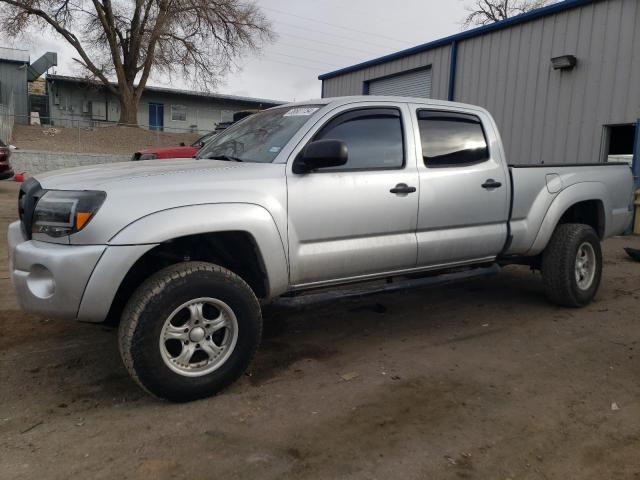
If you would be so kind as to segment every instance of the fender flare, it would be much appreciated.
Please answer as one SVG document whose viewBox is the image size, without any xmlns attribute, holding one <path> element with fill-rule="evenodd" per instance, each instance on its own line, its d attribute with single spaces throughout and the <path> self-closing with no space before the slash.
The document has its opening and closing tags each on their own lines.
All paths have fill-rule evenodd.
<svg viewBox="0 0 640 480">
<path fill-rule="evenodd" d="M 287 291 L 289 270 L 285 244 L 273 218 L 267 209 L 259 205 L 243 203 L 218 203 L 183 206 L 152 213 L 133 222 L 114 235 L 107 244 L 111 246 L 125 245 L 158 244 L 174 239 L 191 235 L 230 231 L 247 232 L 254 240 L 268 277 L 268 298 L 276 296 Z"/>
<path fill-rule="evenodd" d="M 602 203 L 604 216 L 604 224 L 603 228 L 604 236 L 606 236 L 607 228 L 611 223 L 611 212 L 609 203 L 609 195 L 606 186 L 600 182 L 581 182 L 572 185 L 562 190 L 551 203 L 545 215 L 535 240 L 533 244 L 526 255 L 533 256 L 542 252 L 548 243 L 560 220 L 566 211 L 574 205 L 584 201 L 598 201 Z"/>
<path fill-rule="evenodd" d="M 253 204 L 227 203 L 225 204 L 206 204 L 186 206 L 155 212 L 130 223 L 111 238 L 105 251 L 95 267 L 85 288 L 77 318 L 82 321 L 101 322 L 106 318 L 120 284 L 135 263 L 145 254 L 159 244 L 179 237 L 204 233 L 211 233 L 227 231 L 241 231 L 250 234 L 255 242 L 268 278 L 267 299 L 288 291 L 288 263 L 282 238 L 270 213 L 261 206 Z"/>
</svg>

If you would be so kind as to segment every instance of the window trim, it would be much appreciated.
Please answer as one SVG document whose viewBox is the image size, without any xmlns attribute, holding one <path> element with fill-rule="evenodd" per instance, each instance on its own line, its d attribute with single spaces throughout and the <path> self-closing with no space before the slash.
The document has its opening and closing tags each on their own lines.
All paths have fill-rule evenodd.
<svg viewBox="0 0 640 480">
<path fill-rule="evenodd" d="M 407 158 L 406 131 L 404 122 L 402 109 L 396 106 L 388 106 L 365 106 L 344 110 L 337 113 L 323 123 L 312 136 L 310 139 L 300 151 L 296 157 L 295 162 L 302 153 L 305 147 L 310 143 L 317 140 L 318 136 L 326 126 L 340 116 L 354 112 L 372 110 L 393 110 L 397 112 L 400 123 L 402 142 L 402 162 L 401 166 L 387 167 L 357 168 L 345 168 L 325 169 L 309 172 L 315 174 L 321 173 L 326 174 L 333 173 L 377 171 L 400 170 L 406 169 L 407 163 Z"/>
<path fill-rule="evenodd" d="M 188 109 L 186 105 L 180 104 L 171 104 L 171 121 L 176 122 L 187 122 L 188 117 L 187 113 Z M 184 108 L 184 120 L 174 118 L 174 108 L 176 107 L 180 107 Z"/>
<path fill-rule="evenodd" d="M 476 114 L 462 111 L 430 109 L 426 108 L 418 108 L 416 111 L 416 119 L 420 141 L 416 143 L 419 145 L 422 159 L 422 163 L 426 168 L 433 169 L 464 167 L 478 165 L 490 161 L 492 157 L 491 147 L 484 124 L 480 116 Z M 420 129 L 420 112 L 439 113 L 447 115 L 464 115 L 476 118 L 480 126 L 485 142 L 488 155 L 486 159 L 477 161 L 461 163 L 456 163 L 436 165 L 431 165 L 427 164 L 422 147 L 422 133 Z"/>
</svg>

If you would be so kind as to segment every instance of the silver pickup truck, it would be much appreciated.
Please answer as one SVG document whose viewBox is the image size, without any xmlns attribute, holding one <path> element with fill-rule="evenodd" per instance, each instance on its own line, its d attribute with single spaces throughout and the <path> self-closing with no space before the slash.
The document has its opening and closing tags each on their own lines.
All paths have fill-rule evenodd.
<svg viewBox="0 0 640 480">
<path fill-rule="evenodd" d="M 24 310 L 89 322 L 119 320 L 119 346 L 124 363 L 135 380 L 151 394 L 177 402 L 212 395 L 237 379 L 247 368 L 259 344 L 262 330 L 261 306 L 280 296 L 325 287 L 422 273 L 426 275 L 493 264 L 526 264 L 541 271 L 549 300 L 571 308 L 588 304 L 598 289 L 602 270 L 601 239 L 624 232 L 631 219 L 633 177 L 627 164 L 577 164 L 509 165 L 494 121 L 488 112 L 475 106 L 429 100 L 388 97 L 347 97 L 290 104 L 264 111 L 239 122 L 210 141 L 194 160 L 134 162 L 60 171 L 37 176 L 24 183 L 19 194 L 20 220 L 9 226 L 11 277 Z"/>
</svg>

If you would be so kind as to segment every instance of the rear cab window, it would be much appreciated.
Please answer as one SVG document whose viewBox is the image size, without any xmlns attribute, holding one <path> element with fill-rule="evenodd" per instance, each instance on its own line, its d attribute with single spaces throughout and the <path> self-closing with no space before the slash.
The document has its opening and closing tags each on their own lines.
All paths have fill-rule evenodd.
<svg viewBox="0 0 640 480">
<path fill-rule="evenodd" d="M 472 165 L 488 161 L 490 157 L 487 139 L 480 118 L 471 114 L 452 112 L 425 110 L 418 110 L 417 115 L 420 134 L 423 160 L 426 166 L 431 168 L 454 167 Z"/>
</svg>

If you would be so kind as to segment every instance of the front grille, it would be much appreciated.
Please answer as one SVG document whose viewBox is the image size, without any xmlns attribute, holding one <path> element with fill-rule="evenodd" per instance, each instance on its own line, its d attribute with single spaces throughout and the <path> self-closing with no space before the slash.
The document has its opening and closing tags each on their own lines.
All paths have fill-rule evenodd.
<svg viewBox="0 0 640 480">
<path fill-rule="evenodd" d="M 30 178 L 22 183 L 19 193 L 18 204 L 18 212 L 23 232 L 28 239 L 31 239 L 32 233 L 32 225 L 33 215 L 37 202 L 44 192 L 38 181 L 33 178 Z"/>
</svg>

